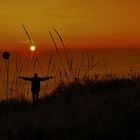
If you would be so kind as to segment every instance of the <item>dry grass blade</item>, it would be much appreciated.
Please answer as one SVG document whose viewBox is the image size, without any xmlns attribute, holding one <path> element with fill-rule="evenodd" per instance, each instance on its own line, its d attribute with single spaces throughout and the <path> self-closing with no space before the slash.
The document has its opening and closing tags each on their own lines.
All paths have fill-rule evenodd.
<svg viewBox="0 0 140 140">
<path fill-rule="evenodd" d="M 89 70 L 89 71 L 93 70 L 93 67 L 94 69 L 96 65 L 100 63 L 98 62 L 94 64 L 93 64 Z"/>
<path fill-rule="evenodd" d="M 53 42 L 58 55 L 59 55 L 59 52 L 55 41 L 50 30 L 49 29 L 49 33 Z"/>
<path fill-rule="evenodd" d="M 63 80 L 62 72 L 59 66 L 58 67 L 58 71 L 60 79 L 61 80 Z"/>
<path fill-rule="evenodd" d="M 50 75 L 52 75 L 54 71 L 55 67 L 55 65 L 53 65 L 51 71 Z"/>
<path fill-rule="evenodd" d="M 57 30 L 55 28 L 54 30 L 58 36 L 61 42 L 65 52 L 67 65 L 71 75 L 74 77 L 73 70 L 74 69 L 71 69 L 70 63 L 71 59 L 65 45 L 61 36 Z"/>
<path fill-rule="evenodd" d="M 36 59 L 37 57 L 37 61 L 39 65 L 39 67 L 43 76 L 44 76 L 44 73 L 39 59 L 37 55 Z"/>
<path fill-rule="evenodd" d="M 51 66 L 53 55 L 50 55 L 48 63 L 47 76 L 49 75 Z"/>
<path fill-rule="evenodd" d="M 60 54 L 58 48 L 54 39 L 50 31 L 49 32 L 49 33 L 53 42 L 58 56 L 60 61 L 60 63 L 65 73 L 66 78 L 69 80 L 69 78 L 65 68 Z"/>
<path fill-rule="evenodd" d="M 77 78 L 78 77 L 80 76 L 81 68 L 81 64 L 80 62 L 77 74 Z"/>
</svg>

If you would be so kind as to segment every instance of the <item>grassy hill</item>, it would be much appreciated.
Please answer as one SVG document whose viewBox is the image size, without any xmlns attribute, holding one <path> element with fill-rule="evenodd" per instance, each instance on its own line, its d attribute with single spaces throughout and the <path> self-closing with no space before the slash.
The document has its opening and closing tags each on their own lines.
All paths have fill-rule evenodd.
<svg viewBox="0 0 140 140">
<path fill-rule="evenodd" d="M 135 78 L 119 78 L 121 79 L 113 78 L 103 80 L 87 79 L 80 81 L 77 79 L 69 84 L 61 83 L 58 86 L 52 93 L 50 96 L 43 97 L 37 104 L 33 104 L 24 100 L 11 100 L 8 102 L 4 101 L 0 103 L 0 140 L 26 140 L 30 139 L 51 140 L 65 139 L 68 140 L 83 140 L 87 139 L 90 140 L 102 138 L 121 139 L 140 139 L 140 78 L 139 77 Z"/>
</svg>

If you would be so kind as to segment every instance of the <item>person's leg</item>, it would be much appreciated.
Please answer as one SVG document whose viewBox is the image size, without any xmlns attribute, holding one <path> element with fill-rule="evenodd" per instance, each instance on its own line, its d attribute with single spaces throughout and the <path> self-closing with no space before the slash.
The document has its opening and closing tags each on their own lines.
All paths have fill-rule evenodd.
<svg viewBox="0 0 140 140">
<path fill-rule="evenodd" d="M 33 91 L 32 96 L 32 100 L 34 104 L 36 99 L 35 98 L 35 93 Z"/>
<path fill-rule="evenodd" d="M 38 101 L 39 97 L 39 92 L 37 92 L 36 95 L 36 101 Z"/>
</svg>

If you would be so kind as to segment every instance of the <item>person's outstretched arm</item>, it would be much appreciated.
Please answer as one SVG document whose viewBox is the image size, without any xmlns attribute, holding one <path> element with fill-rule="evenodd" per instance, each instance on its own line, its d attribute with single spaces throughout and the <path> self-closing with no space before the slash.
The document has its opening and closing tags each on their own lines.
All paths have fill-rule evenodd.
<svg viewBox="0 0 140 140">
<path fill-rule="evenodd" d="M 46 77 L 40 78 L 41 81 L 45 81 L 53 78 L 51 75 L 50 77 Z"/>
<path fill-rule="evenodd" d="M 28 81 L 31 81 L 32 78 L 27 77 L 23 77 L 19 76 L 18 78 Z"/>
</svg>

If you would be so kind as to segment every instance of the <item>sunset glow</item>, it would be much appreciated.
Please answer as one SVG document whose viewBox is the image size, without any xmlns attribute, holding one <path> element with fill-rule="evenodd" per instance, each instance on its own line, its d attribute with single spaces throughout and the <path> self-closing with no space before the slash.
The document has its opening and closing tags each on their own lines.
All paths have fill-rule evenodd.
<svg viewBox="0 0 140 140">
<path fill-rule="evenodd" d="M 12 48 L 14 49 L 22 45 L 17 42 L 21 41 L 25 41 L 25 35 L 20 24 L 24 24 L 29 32 L 34 41 L 40 45 L 40 49 L 51 48 L 52 43 L 49 35 L 47 30 L 53 30 L 53 28 L 56 28 L 62 36 L 67 48 L 71 49 L 86 48 L 117 48 L 131 48 L 140 46 L 140 15 L 140 1 L 136 0 L 133 1 L 129 0 L 92 0 L 83 1 L 85 0 L 73 0 L 69 1 L 59 0 L 39 0 L 41 1 L 33 0 L 29 0 L 19 1 L 15 0 L 11 1 L 10 0 L 0 1 L 0 17 L 1 15 L 0 32 L 1 32 L 0 37 L 1 46 L 5 48 Z"/>
<path fill-rule="evenodd" d="M 133 137 L 139 139 L 140 135 L 139 114 L 140 110 L 140 0 L 0 0 L 0 92 L 0 140 L 16 139 L 23 140 L 33 139 L 48 140 L 69 139 L 73 140 L 96 139 L 100 137 L 108 137 L 112 139 L 126 139 Z"/>
</svg>

